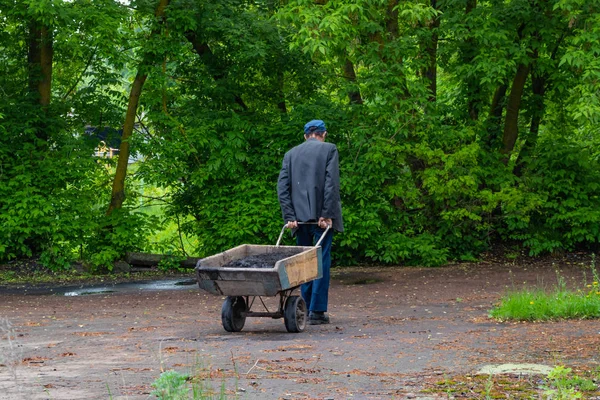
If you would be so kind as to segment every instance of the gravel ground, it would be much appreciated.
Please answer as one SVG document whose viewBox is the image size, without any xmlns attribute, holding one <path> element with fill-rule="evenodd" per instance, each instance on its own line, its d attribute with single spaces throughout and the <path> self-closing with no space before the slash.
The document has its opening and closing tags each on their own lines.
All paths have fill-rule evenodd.
<svg viewBox="0 0 600 400">
<path fill-rule="evenodd" d="M 452 265 L 440 268 L 376 267 L 335 269 L 330 294 L 330 325 L 308 326 L 303 333 L 287 333 L 282 319 L 249 318 L 242 332 L 226 333 L 221 326 L 220 313 L 224 298 L 204 293 L 194 285 L 130 286 L 125 289 L 107 288 L 65 296 L 63 289 L 19 291 L 0 288 L 0 399 L 151 399 L 152 384 L 163 371 L 171 369 L 194 376 L 194 380 L 217 391 L 223 387 L 229 399 L 336 399 L 447 398 L 446 394 L 429 390 L 435 382 L 474 373 L 485 365 L 510 363 L 565 364 L 574 367 L 596 368 L 600 362 L 600 326 L 597 321 L 567 321 L 543 323 L 502 323 L 488 318 L 488 312 L 507 289 L 538 285 L 552 286 L 556 281 L 556 267 L 569 285 L 577 286 L 592 275 L 581 264 L 584 256 L 570 255 L 560 259 L 497 261 Z M 276 298 L 266 298 L 266 307 L 276 309 Z"/>
</svg>

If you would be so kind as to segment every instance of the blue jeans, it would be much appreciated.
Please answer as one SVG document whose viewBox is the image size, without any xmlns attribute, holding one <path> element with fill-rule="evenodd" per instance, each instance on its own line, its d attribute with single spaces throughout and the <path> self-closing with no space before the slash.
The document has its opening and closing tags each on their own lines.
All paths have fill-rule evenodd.
<svg viewBox="0 0 600 400">
<path fill-rule="evenodd" d="M 331 228 L 321 243 L 322 251 L 322 263 L 323 277 L 301 285 L 301 292 L 302 296 L 305 301 L 310 312 L 326 312 L 328 304 L 328 293 L 330 282 L 331 251 L 333 236 L 333 231 Z M 325 230 L 313 224 L 304 224 L 299 226 L 296 232 L 296 241 L 298 246 L 314 246 L 321 237 Z"/>
</svg>

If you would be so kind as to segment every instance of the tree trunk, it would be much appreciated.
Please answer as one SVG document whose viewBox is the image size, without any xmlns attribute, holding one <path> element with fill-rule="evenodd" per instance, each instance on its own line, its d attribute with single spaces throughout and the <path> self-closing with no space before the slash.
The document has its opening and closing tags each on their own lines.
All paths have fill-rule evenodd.
<svg viewBox="0 0 600 400">
<path fill-rule="evenodd" d="M 487 136 L 481 139 L 482 146 L 489 150 L 500 148 L 500 141 L 502 129 L 501 126 L 501 122 L 506 94 L 508 88 L 506 84 L 500 84 L 496 89 L 492 98 L 489 114 L 486 123 L 486 132 Z"/>
<path fill-rule="evenodd" d="M 127 173 L 129 156 L 130 156 L 130 140 L 132 135 L 137 113 L 137 109 L 144 84 L 147 78 L 147 73 L 143 72 L 150 62 L 145 56 L 139 68 L 131 88 L 123 129 L 119 151 L 118 162 L 112 187 L 111 200 L 106 214 L 109 215 L 116 209 L 121 208 L 126 198 L 125 191 L 125 181 Z M 169 0 L 160 0 L 156 10 L 155 15 L 163 24 L 165 10 L 169 3 Z M 160 33 L 159 28 L 152 31 L 151 36 L 156 35 Z"/>
<path fill-rule="evenodd" d="M 396 64 L 400 65 L 404 62 L 401 57 L 397 57 L 393 58 L 388 56 L 386 52 L 386 44 L 398 39 L 399 34 L 398 17 L 398 5 L 399 0 L 388 0 L 385 19 L 384 21 L 385 29 L 369 35 L 370 42 L 378 43 L 380 57 L 383 65 L 388 69 L 392 69 L 392 66 Z M 402 71 L 398 68 L 399 79 L 397 81 L 401 83 L 389 83 L 392 85 L 399 88 L 401 92 L 401 100 L 407 100 L 410 96 L 406 77 Z"/>
<path fill-rule="evenodd" d="M 43 25 L 41 28 L 41 44 L 40 55 L 41 79 L 38 85 L 38 89 L 40 97 L 40 104 L 46 113 L 51 100 L 52 67 L 53 59 L 53 38 L 51 29 L 47 26 Z"/>
<path fill-rule="evenodd" d="M 475 121 L 479 119 L 479 114 L 481 106 L 481 87 L 479 83 L 479 79 L 477 78 L 466 80 L 466 90 L 468 114 L 471 120 Z M 470 65 L 474 59 L 475 40 L 473 36 L 469 35 L 461 47 L 463 64 Z M 477 0 L 467 0 L 465 11 L 465 15 L 469 14 L 477 7 Z"/>
<path fill-rule="evenodd" d="M 489 119 L 493 121 L 496 120 L 500 120 L 502 116 L 503 107 L 503 103 L 505 98 L 508 87 L 506 84 L 502 84 L 497 87 L 493 97 L 490 109 Z"/>
<path fill-rule="evenodd" d="M 110 215 L 114 209 L 121 208 L 125 198 L 125 180 L 127 173 L 128 165 L 128 161 L 130 153 L 130 140 L 133 130 L 137 113 L 137 109 L 143 86 L 147 78 L 146 74 L 138 72 L 132 85 L 129 98 L 128 107 L 125 118 L 119 151 L 118 161 L 112 188 L 111 201 L 106 215 Z"/>
<path fill-rule="evenodd" d="M 225 78 L 226 74 L 224 72 L 222 67 L 220 68 L 216 65 L 216 61 L 213 53 L 208 44 L 203 42 L 199 41 L 195 32 L 190 31 L 185 34 L 186 39 L 192 44 L 194 50 L 200 57 L 210 72 L 214 80 L 218 81 Z M 234 94 L 233 97 L 234 102 L 240 106 L 243 111 L 247 111 L 248 107 L 243 100 L 238 94 Z"/>
<path fill-rule="evenodd" d="M 477 0 L 467 0 L 466 9 L 465 8 L 465 13 L 468 14 L 476 8 L 477 4 Z"/>
<path fill-rule="evenodd" d="M 513 172 L 517 176 L 521 176 L 523 170 L 526 166 L 527 160 L 533 152 L 537 141 L 541 121 L 545 112 L 544 96 L 549 84 L 548 75 L 532 72 L 532 84 L 533 100 L 534 104 L 531 124 L 529 133 L 519 155 L 518 161 Z M 555 63 L 557 57 L 559 48 L 566 35 L 566 31 L 558 39 L 550 55 L 550 59 Z M 535 54 L 535 58 L 539 57 L 536 49 Z"/>
<path fill-rule="evenodd" d="M 520 64 L 517 69 L 513 82 L 507 104 L 504 128 L 503 137 L 503 146 L 502 153 L 506 155 L 505 162 L 506 164 L 508 161 L 509 155 L 512 151 L 518 137 L 518 120 L 521 101 L 528 74 L 529 74 L 529 67 L 523 64 Z"/>
<path fill-rule="evenodd" d="M 439 35 L 437 31 L 440 25 L 440 18 L 437 16 L 428 22 L 427 26 L 430 31 L 431 38 L 421 45 L 427 57 L 427 65 L 422 69 L 421 74 L 426 79 L 429 92 L 429 96 L 428 100 L 431 102 L 435 102 L 437 97 L 437 57 L 438 37 Z M 437 0 L 431 0 L 430 5 L 432 8 L 437 10 Z"/>
<path fill-rule="evenodd" d="M 392 39 L 396 39 L 399 35 L 398 16 L 398 4 L 399 6 L 398 0 L 388 0 L 388 2 L 385 22 L 386 24 L 386 32 L 390 35 Z"/>
<path fill-rule="evenodd" d="M 545 110 L 544 103 L 544 98 L 546 87 L 546 77 L 535 74 L 532 74 L 533 109 L 530 128 L 522 148 L 521 148 L 513 173 L 517 176 L 522 176 L 523 169 L 525 168 L 528 160 L 532 153 L 538 138 L 540 124 Z"/>
<path fill-rule="evenodd" d="M 41 22 L 35 21 L 30 21 L 29 27 L 28 50 L 28 78 L 29 92 L 35 99 L 36 103 L 40 105 L 45 114 L 47 114 L 51 99 L 52 75 L 53 53 L 53 37 L 51 28 Z M 40 123 L 36 128 L 36 136 L 40 139 L 47 141 L 49 137 L 44 123 Z"/>
<path fill-rule="evenodd" d="M 41 30 L 37 21 L 30 21 L 29 25 L 28 50 L 28 77 L 29 93 L 33 95 L 39 96 L 38 88 L 39 83 L 41 80 Z M 39 97 L 35 100 L 39 102 Z"/>
<path fill-rule="evenodd" d="M 344 76 L 347 81 L 352 85 L 352 90 L 349 91 L 348 94 L 350 104 L 363 104 L 363 100 L 361 96 L 360 90 L 356 86 L 356 76 L 353 63 L 348 59 L 346 59 L 343 70 L 344 70 Z"/>
<path fill-rule="evenodd" d="M 278 71 L 277 74 L 277 83 L 278 97 L 278 101 L 277 106 L 281 113 L 285 115 L 287 115 L 287 108 L 285 100 L 284 85 L 284 75 L 282 71 Z"/>
</svg>

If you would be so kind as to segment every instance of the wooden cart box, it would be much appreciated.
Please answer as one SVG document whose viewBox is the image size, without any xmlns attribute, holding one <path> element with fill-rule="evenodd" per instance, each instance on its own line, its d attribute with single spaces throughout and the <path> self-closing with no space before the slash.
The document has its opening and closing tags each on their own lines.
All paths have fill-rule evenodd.
<svg viewBox="0 0 600 400">
<path fill-rule="evenodd" d="M 296 287 L 302 284 L 322 277 L 322 250 L 320 246 L 315 247 L 256 245 L 244 244 L 221 253 L 199 260 L 196 265 L 196 274 L 200 288 L 217 295 L 234 296 L 275 296 L 281 291 Z M 255 255 L 279 252 L 295 248 L 299 253 L 276 262 L 273 268 L 223 268 L 227 263 Z"/>
</svg>

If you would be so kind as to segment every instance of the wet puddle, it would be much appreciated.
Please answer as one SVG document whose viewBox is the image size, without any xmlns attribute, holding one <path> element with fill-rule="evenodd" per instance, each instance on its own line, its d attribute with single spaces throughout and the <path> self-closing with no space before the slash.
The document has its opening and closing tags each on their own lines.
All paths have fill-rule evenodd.
<svg viewBox="0 0 600 400">
<path fill-rule="evenodd" d="M 196 279 L 191 279 L 187 280 L 163 280 L 146 282 L 130 283 L 120 283 L 108 286 L 90 287 L 86 287 L 75 289 L 69 288 L 63 291 L 64 296 L 79 296 L 114 293 L 123 293 L 137 291 L 171 290 L 176 290 L 187 289 L 194 285 L 198 285 Z M 55 289 L 54 294 L 60 294 Z"/>
<path fill-rule="evenodd" d="M 91 289 L 82 289 L 78 291 L 73 291 L 65 292 L 64 295 L 67 296 L 75 296 L 90 295 L 97 294 L 114 293 L 114 290 L 104 289 L 103 288 L 93 289 L 89 288 Z"/>
</svg>

